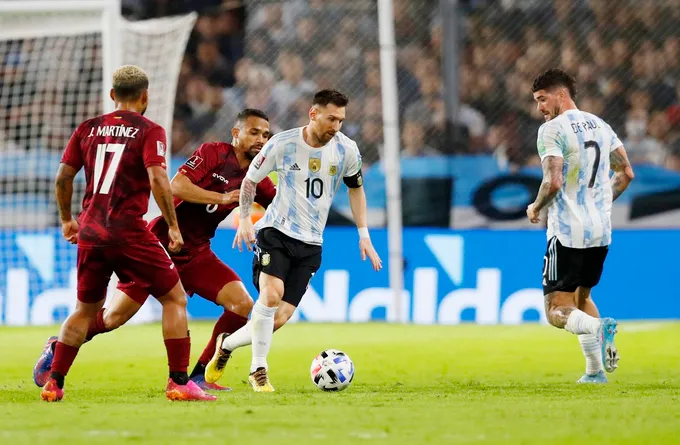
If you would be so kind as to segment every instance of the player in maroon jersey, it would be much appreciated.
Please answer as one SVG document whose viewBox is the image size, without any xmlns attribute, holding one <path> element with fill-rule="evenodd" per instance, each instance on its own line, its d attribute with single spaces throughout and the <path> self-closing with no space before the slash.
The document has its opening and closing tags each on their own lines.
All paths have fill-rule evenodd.
<svg viewBox="0 0 680 445">
<path fill-rule="evenodd" d="M 196 294 L 223 307 L 225 311 L 215 324 L 212 336 L 189 377 L 203 389 L 226 390 L 230 388 L 204 382 L 204 369 L 214 354 L 217 336 L 223 332 L 234 332 L 246 324 L 253 302 L 238 275 L 215 255 L 210 248 L 210 241 L 219 225 L 238 204 L 240 184 L 252 160 L 268 139 L 270 134 L 268 118 L 261 110 L 245 109 L 238 116 L 232 132 L 232 145 L 220 142 L 202 144 L 180 168 L 172 183 L 179 226 L 185 237 L 185 243 L 181 251 L 171 255 L 183 283 L 189 295 Z M 120 283 L 112 304 L 102 310 L 88 332 L 88 340 L 100 333 L 108 332 L 121 326 L 135 315 L 149 296 L 149 288 L 133 283 Z M 275 188 L 271 180 L 265 179 L 257 190 L 256 202 L 267 207 L 275 195 Z M 159 216 L 150 223 L 151 231 L 167 246 L 170 241 L 167 235 L 167 223 Z M 282 311 L 278 314 L 276 327 L 283 325 L 292 315 L 295 307 L 282 305 Z"/>
<path fill-rule="evenodd" d="M 105 301 L 107 286 L 114 271 L 123 284 L 133 282 L 146 287 L 163 305 L 163 331 L 170 369 L 166 395 L 170 400 L 216 400 L 215 396 L 204 393 L 189 377 L 187 372 L 190 356 L 190 339 L 188 335 L 185 292 L 174 264 L 155 236 L 148 230 L 143 215 L 148 211 L 149 193 L 153 193 L 165 219 L 169 251 L 179 251 L 184 244 L 178 224 L 165 164 L 166 138 L 164 128 L 143 117 L 148 103 L 148 76 L 138 67 L 128 65 L 118 68 L 113 75 L 113 87 L 110 94 L 116 106 L 116 111 L 86 121 L 79 125 L 66 147 L 56 179 L 56 194 L 64 236 L 69 242 L 78 244 L 78 279 L 76 308 L 63 324 L 57 341 L 48 341 L 42 356 L 52 355 L 49 377 L 43 387 L 41 398 L 47 401 L 62 400 L 64 380 L 88 332 L 89 326 L 96 322 Z M 72 216 L 71 205 L 74 177 L 81 168 L 85 168 L 86 186 L 82 212 L 77 222 Z"/>
</svg>

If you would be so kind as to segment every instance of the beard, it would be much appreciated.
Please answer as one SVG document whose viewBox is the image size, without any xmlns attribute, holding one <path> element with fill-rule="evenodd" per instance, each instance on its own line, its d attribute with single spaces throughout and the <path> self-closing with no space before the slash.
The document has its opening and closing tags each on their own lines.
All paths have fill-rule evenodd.
<svg viewBox="0 0 680 445">
<path fill-rule="evenodd" d="M 247 151 L 245 153 L 246 158 L 252 161 L 257 155 L 260 152 L 261 148 L 254 148 L 252 147 Z"/>
</svg>

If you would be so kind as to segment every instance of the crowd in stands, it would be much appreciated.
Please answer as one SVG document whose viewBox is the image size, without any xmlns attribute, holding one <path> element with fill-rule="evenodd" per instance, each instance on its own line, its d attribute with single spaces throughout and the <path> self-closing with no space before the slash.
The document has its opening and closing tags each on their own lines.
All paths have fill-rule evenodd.
<svg viewBox="0 0 680 445">
<path fill-rule="evenodd" d="M 680 2 L 667 0 L 460 0 L 461 17 L 456 26 L 460 38 L 458 68 L 460 103 L 455 144 L 447 135 L 443 82 L 444 44 L 439 0 L 393 0 L 402 157 L 414 157 L 441 154 L 491 154 L 500 165 L 512 168 L 537 165 L 535 138 L 543 118 L 537 113 L 530 90 L 534 75 L 549 67 L 560 66 L 576 76 L 579 86 L 577 103 L 581 109 L 600 115 L 618 132 L 633 162 L 652 164 L 680 171 Z M 262 108 L 270 115 L 274 131 L 305 124 L 312 92 L 327 87 L 345 91 L 351 98 L 343 131 L 358 142 L 367 166 L 380 160 L 383 149 L 381 85 L 377 1 L 368 0 L 123 0 L 124 15 L 135 20 L 185 13 L 193 9 L 200 13 L 181 65 L 172 134 L 173 153 L 186 157 L 203 140 L 230 140 L 231 122 L 242 107 Z"/>
<path fill-rule="evenodd" d="M 459 124 L 463 141 L 451 146 L 445 135 L 442 23 L 438 0 L 394 0 L 395 34 L 399 54 L 397 67 L 402 154 L 405 158 L 443 153 L 493 154 L 500 164 L 513 168 L 538 164 L 534 141 L 542 120 L 531 97 L 531 83 L 536 73 L 557 65 L 576 75 L 579 85 L 578 106 L 601 116 L 619 133 L 633 161 L 680 169 L 680 4 L 654 0 L 612 2 L 605 0 L 471 0 L 459 2 L 464 14 L 457 27 L 461 36 L 459 72 L 460 84 Z M 382 111 L 376 2 L 360 0 L 262 0 L 249 2 L 247 12 L 235 2 L 219 2 L 200 16 L 181 69 L 172 142 L 177 153 L 188 154 L 199 140 L 229 138 L 230 121 L 242 106 L 260 107 L 271 115 L 275 130 L 304 124 L 311 94 L 318 88 L 333 87 L 347 92 L 352 99 L 344 131 L 358 142 L 367 165 L 379 160 L 382 150 Z M 170 2 L 158 0 L 159 11 L 167 14 Z"/>
</svg>

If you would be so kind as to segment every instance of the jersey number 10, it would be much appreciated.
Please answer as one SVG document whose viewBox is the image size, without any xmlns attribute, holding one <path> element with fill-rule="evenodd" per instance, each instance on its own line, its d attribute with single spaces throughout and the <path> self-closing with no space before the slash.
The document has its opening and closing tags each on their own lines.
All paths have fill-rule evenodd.
<svg viewBox="0 0 680 445">
<path fill-rule="evenodd" d="M 306 184 L 306 197 L 309 198 L 311 194 L 311 196 L 317 199 L 323 195 L 324 182 L 319 178 L 309 178 L 304 181 Z"/>
<path fill-rule="evenodd" d="M 105 195 L 109 193 L 126 144 L 113 143 L 115 144 L 98 144 L 95 162 L 94 182 L 93 191 L 94 194 L 103 194 Z M 99 184 L 104 168 L 106 153 L 114 153 L 100 187 Z M 99 185 L 99 191 L 97 189 Z"/>
</svg>

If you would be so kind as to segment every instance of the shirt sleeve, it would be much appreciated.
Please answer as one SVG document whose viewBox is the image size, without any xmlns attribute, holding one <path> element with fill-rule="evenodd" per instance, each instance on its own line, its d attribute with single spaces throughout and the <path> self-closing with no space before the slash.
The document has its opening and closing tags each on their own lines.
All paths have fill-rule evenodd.
<svg viewBox="0 0 680 445">
<path fill-rule="evenodd" d="M 276 169 L 276 154 L 277 146 L 274 140 L 270 139 L 263 148 L 253 160 L 246 175 L 246 178 L 256 183 L 260 183 L 268 174 Z"/>
<path fill-rule="evenodd" d="M 83 161 L 81 148 L 80 143 L 81 140 L 80 135 L 80 131 L 81 127 L 79 126 L 74 132 L 71 137 L 67 145 L 62 157 L 61 162 L 70 166 L 76 170 L 80 170 L 83 166 Z"/>
<path fill-rule="evenodd" d="M 537 144 L 538 153 L 542 162 L 547 156 L 554 156 L 563 158 L 562 145 L 558 129 L 556 126 L 546 123 L 541 126 L 538 133 Z"/>
<path fill-rule="evenodd" d="M 354 142 L 351 147 L 347 152 L 346 166 L 345 171 L 343 175 L 345 177 L 351 177 L 355 176 L 361 172 L 362 166 L 362 158 L 357 146 Z"/>
<path fill-rule="evenodd" d="M 276 189 L 273 182 L 269 177 L 266 177 L 258 184 L 256 192 L 255 201 L 263 207 L 266 208 L 270 205 L 274 198 L 276 194 Z"/>
<path fill-rule="evenodd" d="M 605 124 L 610 133 L 611 137 L 610 146 L 610 152 L 612 152 L 619 148 L 623 146 L 622 142 L 618 137 L 616 133 L 611 127 L 609 124 Z"/>
<path fill-rule="evenodd" d="M 166 159 L 165 159 L 167 143 L 165 130 L 160 126 L 158 126 L 153 128 L 145 134 L 145 137 L 143 149 L 143 154 L 144 164 L 146 168 L 154 166 L 160 166 L 166 169 Z"/>
<path fill-rule="evenodd" d="M 204 143 L 191 155 L 183 165 L 179 167 L 178 171 L 188 177 L 193 183 L 197 183 L 207 175 L 216 167 L 219 162 L 219 148 L 212 143 Z"/>
</svg>

